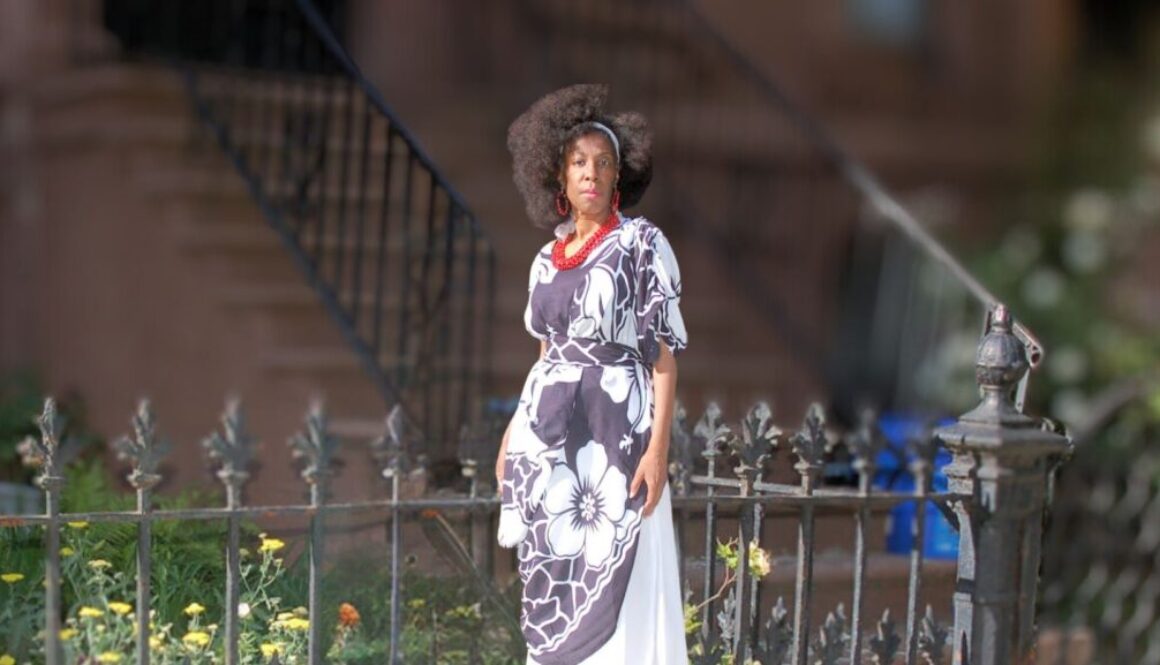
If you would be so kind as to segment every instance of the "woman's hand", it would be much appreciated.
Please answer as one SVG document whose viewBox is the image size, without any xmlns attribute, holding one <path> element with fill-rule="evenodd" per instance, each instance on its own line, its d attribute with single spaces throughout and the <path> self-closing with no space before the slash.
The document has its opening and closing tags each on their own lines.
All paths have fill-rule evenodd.
<svg viewBox="0 0 1160 665">
<path fill-rule="evenodd" d="M 636 497 L 642 484 L 647 487 L 647 495 L 643 510 L 643 517 L 650 516 L 658 503 L 668 478 L 667 459 L 667 450 L 660 453 L 662 446 L 650 445 L 649 449 L 641 459 L 639 463 L 630 486 L 630 496 Z"/>
</svg>

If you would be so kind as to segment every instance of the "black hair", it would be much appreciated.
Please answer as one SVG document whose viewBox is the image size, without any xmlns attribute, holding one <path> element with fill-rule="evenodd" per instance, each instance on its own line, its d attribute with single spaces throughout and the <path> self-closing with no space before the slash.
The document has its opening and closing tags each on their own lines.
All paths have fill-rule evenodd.
<svg viewBox="0 0 1160 665">
<path fill-rule="evenodd" d="M 541 98 L 515 120 L 509 128 L 507 144 L 513 158 L 513 179 L 525 202 L 526 212 L 533 223 L 543 228 L 552 229 L 565 218 L 556 211 L 555 198 L 560 188 L 559 179 L 565 150 L 575 139 L 601 130 L 591 123 L 598 122 L 610 128 L 619 142 L 617 189 L 620 193 L 620 209 L 628 209 L 639 202 L 651 181 L 652 173 L 651 145 L 653 136 L 643 115 L 635 112 L 606 113 L 605 107 L 609 87 L 598 84 L 579 84 L 560 89 Z"/>
</svg>

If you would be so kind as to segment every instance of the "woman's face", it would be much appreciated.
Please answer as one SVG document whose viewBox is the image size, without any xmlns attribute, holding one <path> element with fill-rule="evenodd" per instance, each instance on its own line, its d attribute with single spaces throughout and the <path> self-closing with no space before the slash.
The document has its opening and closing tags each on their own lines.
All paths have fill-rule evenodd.
<svg viewBox="0 0 1160 665">
<path fill-rule="evenodd" d="M 618 177 L 617 158 L 610 140 L 600 130 L 580 136 L 574 140 L 565 152 L 562 176 L 564 191 L 573 209 L 580 216 L 595 218 L 601 221 L 609 214 L 612 196 Z"/>
</svg>

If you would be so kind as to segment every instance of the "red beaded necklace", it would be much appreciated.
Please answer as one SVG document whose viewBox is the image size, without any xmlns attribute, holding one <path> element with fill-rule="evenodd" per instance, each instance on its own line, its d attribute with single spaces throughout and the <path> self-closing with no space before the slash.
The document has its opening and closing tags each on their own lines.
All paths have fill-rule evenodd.
<svg viewBox="0 0 1160 665">
<path fill-rule="evenodd" d="M 580 249 L 570 256 L 565 256 L 565 248 L 569 241 L 575 236 L 575 231 L 564 239 L 557 240 L 552 250 L 552 264 L 559 270 L 569 270 L 577 267 L 583 263 L 591 252 L 600 242 L 606 236 L 619 225 L 619 217 L 614 209 L 606 221 L 587 239 Z"/>
</svg>

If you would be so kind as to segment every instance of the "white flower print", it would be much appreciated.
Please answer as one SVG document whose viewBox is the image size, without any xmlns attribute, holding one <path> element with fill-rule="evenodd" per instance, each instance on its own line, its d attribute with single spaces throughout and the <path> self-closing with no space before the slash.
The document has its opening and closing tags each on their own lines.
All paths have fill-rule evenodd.
<svg viewBox="0 0 1160 665">
<path fill-rule="evenodd" d="M 538 423 L 536 408 L 540 403 L 542 394 L 545 388 L 561 383 L 572 384 L 579 382 L 583 370 L 580 366 L 559 364 L 536 363 L 525 385 L 517 410 L 522 421 L 513 422 L 512 427 L 513 434 L 509 442 L 508 454 L 522 453 L 532 455 L 538 455 L 548 446 L 558 443 L 555 441 L 539 441 L 530 428 Z"/>
<path fill-rule="evenodd" d="M 602 389 L 614 403 L 621 403 L 627 398 L 631 385 L 632 377 L 630 376 L 631 368 L 627 367 L 617 367 L 613 366 L 603 368 L 600 379 L 600 385 Z"/>
<path fill-rule="evenodd" d="M 651 414 L 652 392 L 651 383 L 642 366 L 636 365 L 632 367 L 607 367 L 603 369 L 600 381 L 601 388 L 613 402 L 620 403 L 628 400 L 626 414 L 633 431 L 639 434 L 646 432 L 652 423 Z M 625 448 L 623 442 L 620 447 Z"/>
<path fill-rule="evenodd" d="M 551 282 L 558 271 L 552 263 L 550 259 L 538 254 L 531 267 L 529 278 L 529 291 L 538 284 L 546 284 Z"/>
<path fill-rule="evenodd" d="M 611 555 L 618 525 L 624 519 L 627 496 L 627 478 L 617 467 L 609 467 L 607 455 L 602 445 L 593 440 L 578 451 L 576 462 L 578 473 L 573 473 L 566 463 L 556 466 L 549 482 L 543 505 L 549 517 L 547 540 L 554 554 L 560 557 L 573 557 L 583 552 L 586 563 L 593 568 L 602 565 Z"/>
<path fill-rule="evenodd" d="M 615 289 L 612 275 L 607 268 L 597 264 L 586 274 L 584 284 L 574 297 L 574 301 L 579 307 L 579 315 L 569 322 L 568 336 L 575 338 L 610 338 L 612 320 L 610 311 L 615 295 Z"/>
</svg>

